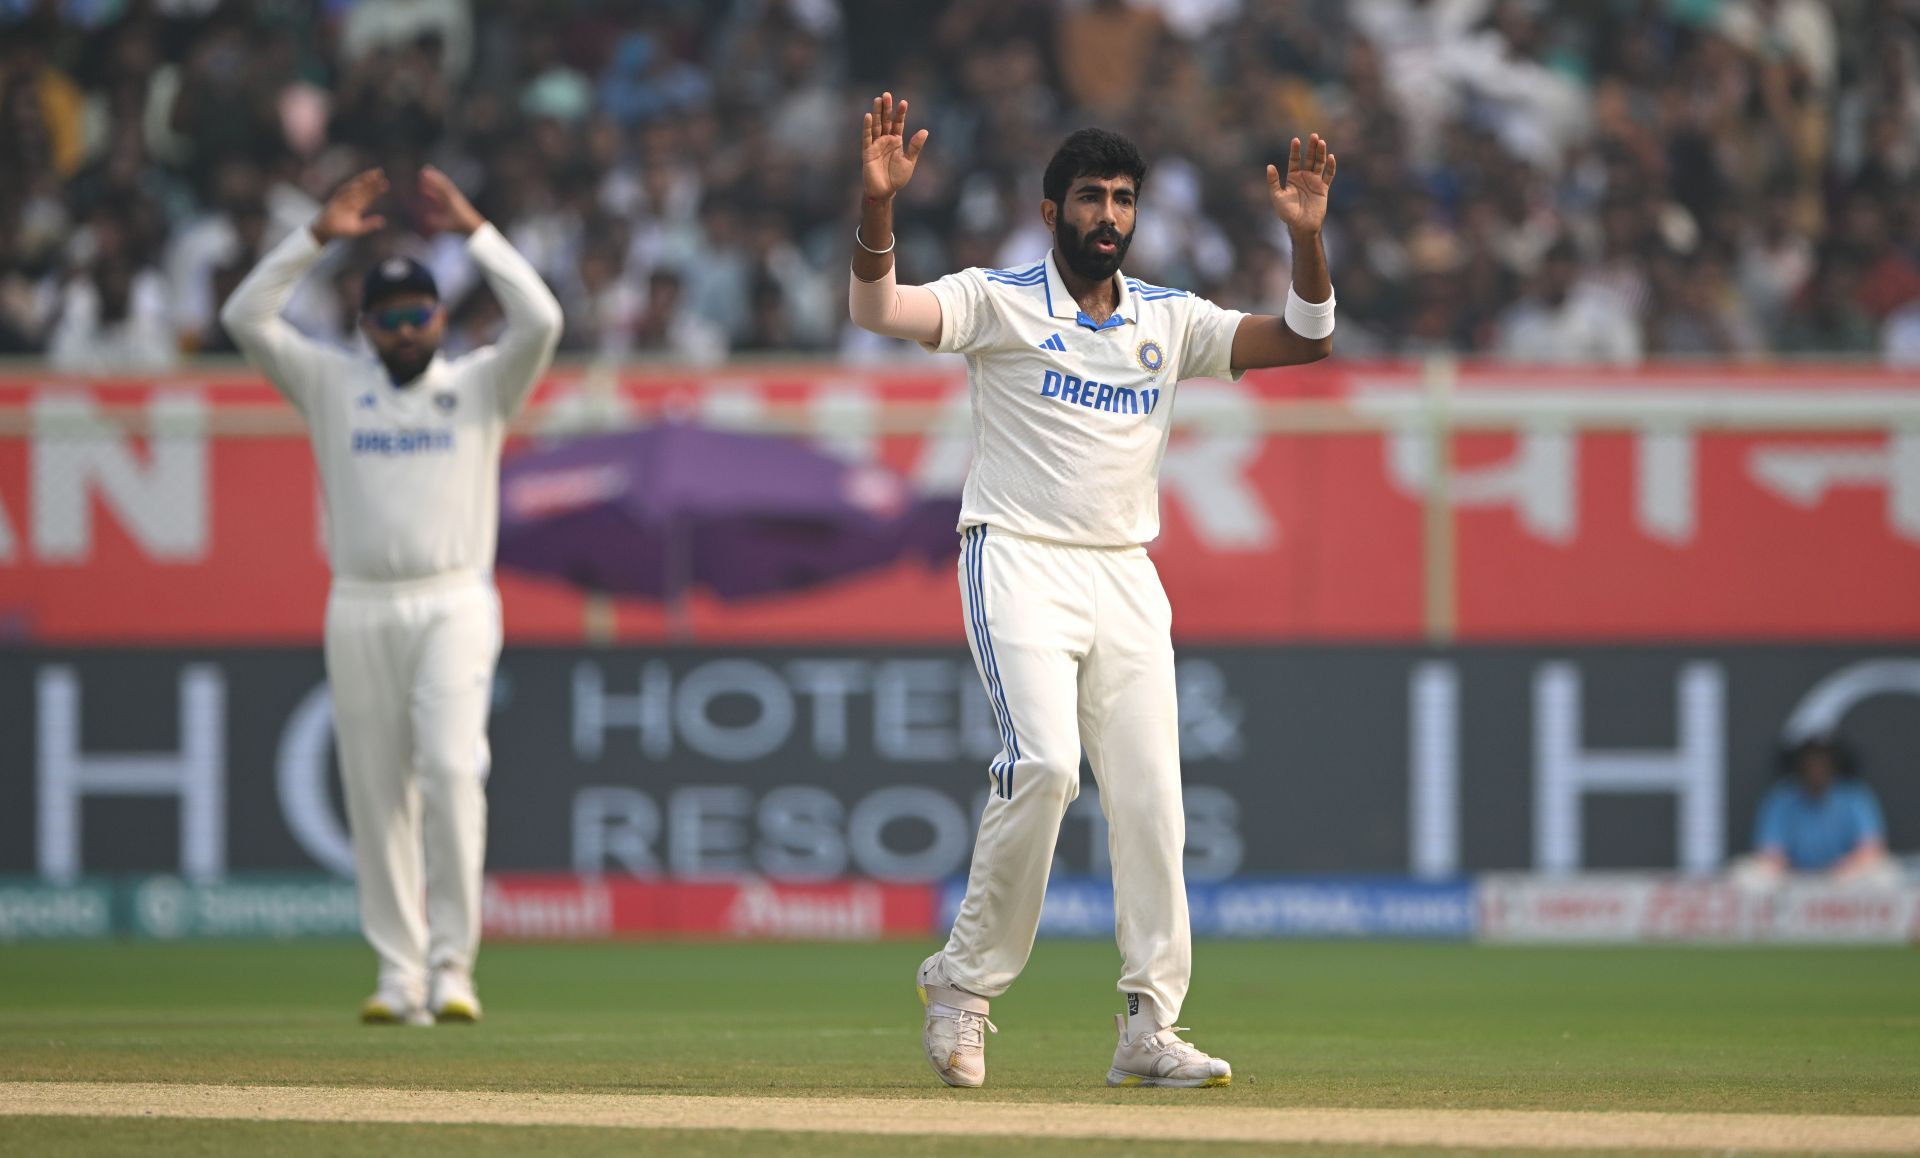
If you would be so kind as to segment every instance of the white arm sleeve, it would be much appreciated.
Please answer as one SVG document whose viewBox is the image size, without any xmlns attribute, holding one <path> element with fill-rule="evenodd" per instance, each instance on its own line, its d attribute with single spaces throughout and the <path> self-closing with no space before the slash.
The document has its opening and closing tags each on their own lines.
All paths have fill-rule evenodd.
<svg viewBox="0 0 1920 1158">
<path fill-rule="evenodd" d="M 332 354 L 325 346 L 300 334 L 280 316 L 304 276 L 324 251 L 308 227 L 298 228 L 271 250 L 234 290 L 220 312 L 220 321 L 241 352 L 266 375 L 272 385 L 305 415 L 318 369 Z"/>
<path fill-rule="evenodd" d="M 488 377 L 493 386 L 495 404 L 501 416 L 511 418 L 519 409 L 551 361 L 562 332 L 563 318 L 561 307 L 536 270 L 514 248 L 490 222 L 473 231 L 468 243 L 469 253 L 481 269 L 504 314 L 507 326 L 499 341 L 485 353 Z"/>
<path fill-rule="evenodd" d="M 924 286 L 897 286 L 894 270 L 890 267 L 879 280 L 868 282 L 855 275 L 850 277 L 849 310 L 852 321 L 862 328 L 883 336 L 912 340 L 930 346 L 940 342 L 942 327 L 942 310 L 938 297 Z"/>
</svg>

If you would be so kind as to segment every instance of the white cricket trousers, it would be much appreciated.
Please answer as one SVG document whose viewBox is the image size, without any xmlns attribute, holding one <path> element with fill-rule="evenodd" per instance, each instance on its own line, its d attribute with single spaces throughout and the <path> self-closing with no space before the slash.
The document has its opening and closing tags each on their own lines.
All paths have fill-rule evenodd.
<svg viewBox="0 0 1920 1158">
<path fill-rule="evenodd" d="M 478 948 L 487 815 L 484 787 L 491 763 L 486 731 L 494 671 L 502 644 L 498 594 L 485 576 L 461 574 L 394 583 L 334 582 L 326 611 L 325 656 L 335 718 L 336 741 L 354 847 L 363 932 L 379 957 L 380 985 L 424 1004 L 429 970 L 442 967 L 470 972 Z"/>
<path fill-rule="evenodd" d="M 1006 991 L 1029 960 L 1064 811 L 1078 794 L 1081 751 L 1086 750 L 1107 822 L 1122 969 L 1119 991 L 1151 997 L 1161 1025 L 1173 1024 L 1185 998 L 1191 974 L 1190 930 L 1183 869 L 1185 835 L 1170 606 L 1145 547 L 1104 548 L 1072 546 L 973 525 L 964 531 L 959 573 L 967 635 L 1000 731 L 1002 750 L 989 767 L 990 795 L 979 830 L 964 900 L 936 967 L 957 988 L 991 999 Z"/>
</svg>

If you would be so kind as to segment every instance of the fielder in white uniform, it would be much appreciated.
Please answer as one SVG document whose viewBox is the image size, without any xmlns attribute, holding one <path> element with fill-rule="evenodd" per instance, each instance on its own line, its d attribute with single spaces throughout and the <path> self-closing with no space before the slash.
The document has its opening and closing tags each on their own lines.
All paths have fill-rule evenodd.
<svg viewBox="0 0 1920 1158">
<path fill-rule="evenodd" d="M 1040 213 L 1056 243 L 1043 258 L 1004 270 L 963 270 L 922 287 L 894 284 L 892 200 L 911 177 L 928 133 L 905 134 L 906 100 L 876 99 L 863 127 L 863 203 L 849 307 L 856 324 L 967 357 L 973 417 L 973 454 L 962 502 L 961 606 L 968 638 L 1001 735 L 966 892 L 947 945 L 919 967 L 926 1054 L 937 1075 L 951 1086 L 982 1084 L 989 1001 L 1007 990 L 1030 957 L 1061 820 L 1078 791 L 1084 749 L 1108 820 L 1124 1003 L 1109 1085 L 1196 1087 L 1229 1084 L 1231 1067 L 1180 1039 L 1175 1027 L 1191 973 L 1189 920 L 1183 876 L 1184 825 L 1170 608 L 1145 547 L 1158 533 L 1157 481 L 1177 382 L 1192 377 L 1236 378 L 1247 369 L 1312 362 L 1330 353 L 1334 299 L 1319 235 L 1336 161 L 1318 135 L 1293 142 L 1286 174 L 1267 166 L 1271 203 L 1293 240 L 1293 284 L 1284 316 L 1252 316 L 1122 275 L 1146 167 L 1133 143 L 1114 133 L 1086 128 L 1069 136 L 1046 169 Z"/>
<path fill-rule="evenodd" d="M 437 353 L 446 324 L 432 277 L 422 265 L 400 257 L 368 273 L 360 323 L 378 359 L 330 348 L 299 335 L 279 314 L 329 241 L 372 233 L 384 224 L 370 209 L 389 186 L 379 170 L 362 173 L 340 188 L 311 225 L 282 241 L 237 287 L 220 315 L 235 343 L 305 418 L 325 497 L 332 585 L 326 616 L 325 651 L 365 934 L 379 958 L 378 989 L 360 1011 L 368 1023 L 473 1021 L 481 1014 L 471 977 L 479 940 L 489 758 L 486 730 L 493 673 L 501 645 L 500 609 L 491 577 L 497 533 L 498 471 L 506 427 L 550 362 L 562 327 L 561 309 L 538 275 L 441 173 L 429 168 L 420 177 L 432 228 L 461 232 L 506 315 L 500 342 L 450 361 Z"/>
</svg>

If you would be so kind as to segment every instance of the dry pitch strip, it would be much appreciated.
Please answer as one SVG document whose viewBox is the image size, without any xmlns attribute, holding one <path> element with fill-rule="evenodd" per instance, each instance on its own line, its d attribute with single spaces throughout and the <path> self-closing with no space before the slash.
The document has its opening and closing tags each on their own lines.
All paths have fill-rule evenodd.
<svg viewBox="0 0 1920 1158">
<path fill-rule="evenodd" d="M 1136 1107 L 963 1101 L 964 1095 L 928 1100 L 839 1098 L 505 1093 L 272 1086 L 0 1082 L 0 1114 L 122 1118 L 598 1127 L 612 1129 L 722 1129 L 877 1135 L 940 1135 L 1476 1148 L 1660 1149 L 1920 1153 L 1920 1117 L 1552 1111 L 1292 1109 L 1157 1105 Z"/>
</svg>

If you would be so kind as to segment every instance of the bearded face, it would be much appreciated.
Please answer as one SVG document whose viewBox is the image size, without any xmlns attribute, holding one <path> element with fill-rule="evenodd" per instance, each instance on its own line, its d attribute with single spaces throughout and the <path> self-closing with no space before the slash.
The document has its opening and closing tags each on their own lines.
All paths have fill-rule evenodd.
<svg viewBox="0 0 1920 1158">
<path fill-rule="evenodd" d="M 385 299 L 362 316 L 362 328 L 395 384 L 409 384 L 425 370 L 443 341 L 446 324 L 445 312 L 434 297 L 422 294 L 405 294 Z"/>
<path fill-rule="evenodd" d="M 1120 269 L 1133 237 L 1133 231 L 1122 234 L 1112 224 L 1100 224 L 1083 233 L 1063 216 L 1057 220 L 1055 234 L 1059 249 L 1070 269 L 1078 276 L 1096 281 L 1110 279 Z"/>
<path fill-rule="evenodd" d="M 1054 227 L 1057 248 L 1067 266 L 1077 276 L 1095 281 L 1111 278 L 1121 267 L 1132 240 L 1135 227 L 1135 193 L 1132 181 L 1126 177 L 1080 177 L 1071 183 L 1063 203 L 1058 206 Z"/>
</svg>

